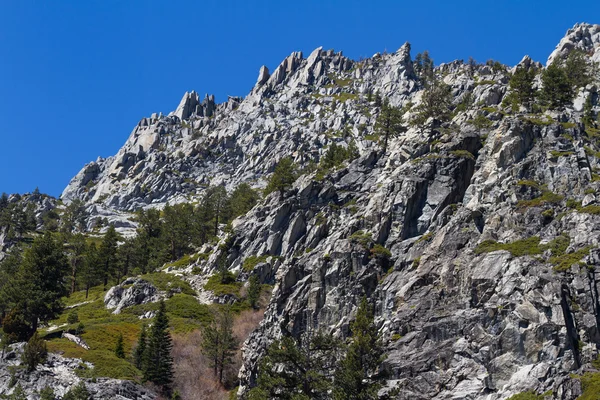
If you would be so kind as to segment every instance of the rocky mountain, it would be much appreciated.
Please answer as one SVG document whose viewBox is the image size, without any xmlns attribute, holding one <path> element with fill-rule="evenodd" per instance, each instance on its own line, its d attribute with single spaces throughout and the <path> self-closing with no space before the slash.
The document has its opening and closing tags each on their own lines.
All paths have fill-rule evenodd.
<svg viewBox="0 0 600 400">
<path fill-rule="evenodd" d="M 197 200 L 208 186 L 222 184 L 230 191 L 243 181 L 262 189 L 279 160 L 288 155 L 303 173 L 286 194 L 271 193 L 247 214 L 233 221 L 232 232 L 213 248 L 207 248 L 183 272 L 203 301 L 219 301 L 219 297 L 207 296 L 198 282 L 213 273 L 223 252 L 238 281 L 245 282 L 250 272 L 241 267 L 249 257 L 260 257 L 252 272 L 275 287 L 262 324 L 245 342 L 238 396 L 243 397 L 256 382 L 259 361 L 272 341 L 284 335 L 299 336 L 318 329 L 344 339 L 363 295 L 375 306 L 375 317 L 387 353 L 380 372 L 388 378 L 379 395 L 400 399 L 503 399 L 532 389 L 550 399 L 576 399 L 597 374 L 600 316 L 596 271 L 600 271 L 600 205 L 597 196 L 600 183 L 600 145 L 598 130 L 583 124 L 585 106 L 599 113 L 600 25 L 578 24 L 568 31 L 548 59 L 547 66 L 579 49 L 593 68 L 592 82 L 578 89 L 573 103 L 562 109 L 533 114 L 503 102 L 510 93 L 509 79 L 516 70 L 492 62 L 485 65 L 458 61 L 437 66 L 432 73 L 451 88 L 453 111 L 451 121 L 441 124 L 432 119 L 392 139 L 384 155 L 374 128 L 384 98 L 403 111 L 405 122 L 417 115 L 425 89 L 406 42 L 398 51 L 356 61 L 330 50 L 316 49 L 305 59 L 302 53 L 292 53 L 272 72 L 262 66 L 255 86 L 245 98 L 232 97 L 218 105 L 213 97 L 186 92 L 175 112 L 141 119 L 117 155 L 89 163 L 74 177 L 60 198 L 67 204 L 80 199 L 88 211 L 88 230 L 105 218 L 126 234 L 136 227 L 130 216 L 136 209 Z M 313 169 L 332 145 L 355 146 L 360 156 L 318 178 Z M 519 66 L 545 68 L 525 56 Z M 535 88 L 543 86 L 538 76 Z"/>
</svg>

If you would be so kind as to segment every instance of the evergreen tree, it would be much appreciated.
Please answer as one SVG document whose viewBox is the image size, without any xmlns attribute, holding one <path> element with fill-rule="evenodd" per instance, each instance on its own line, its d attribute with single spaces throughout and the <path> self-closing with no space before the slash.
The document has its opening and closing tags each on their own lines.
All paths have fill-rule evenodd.
<svg viewBox="0 0 600 400">
<path fill-rule="evenodd" d="M 258 308 L 258 303 L 260 298 L 261 290 L 261 285 L 258 277 L 256 274 L 252 274 L 249 279 L 249 285 L 247 295 L 247 300 L 251 307 L 255 309 Z"/>
<path fill-rule="evenodd" d="M 123 341 L 123 335 L 120 333 L 117 339 L 117 342 L 115 348 L 115 355 L 119 358 L 125 358 L 124 344 Z"/>
<path fill-rule="evenodd" d="M 82 234 L 76 234 L 72 235 L 68 241 L 68 256 L 69 262 L 71 266 L 71 277 L 70 294 L 74 293 L 76 288 L 76 282 L 78 274 L 82 268 L 82 266 L 85 261 L 85 253 L 87 249 L 85 238 Z"/>
<path fill-rule="evenodd" d="M 574 93 L 573 88 L 565 70 L 556 61 L 546 68 L 542 73 L 542 84 L 541 97 L 544 103 L 551 109 L 560 109 L 571 103 L 574 97 Z"/>
<path fill-rule="evenodd" d="M 250 187 L 247 183 L 240 183 L 232 193 L 230 199 L 230 203 L 231 219 L 234 219 L 239 216 L 244 215 L 249 211 L 256 205 L 260 198 L 258 192 Z"/>
<path fill-rule="evenodd" d="M 381 383 L 372 378 L 382 360 L 383 349 L 377 328 L 374 323 L 373 315 L 365 297 L 363 297 L 359 306 L 356 317 L 351 325 L 352 341 L 347 350 L 346 355 L 342 360 L 335 374 L 334 385 L 334 399 L 339 400 L 353 399 L 362 400 L 378 399 L 377 393 Z"/>
<path fill-rule="evenodd" d="M 63 396 L 62 400 L 89 400 L 91 396 L 84 382 L 80 382 L 78 385 L 71 387 L 67 393 Z"/>
<path fill-rule="evenodd" d="M 584 52 L 575 48 L 568 55 L 564 63 L 564 68 L 566 75 L 575 92 L 577 88 L 584 87 L 591 82 L 591 77 L 588 64 L 586 60 L 586 56 Z"/>
<path fill-rule="evenodd" d="M 135 238 L 126 238 L 123 243 L 118 249 L 117 254 L 117 272 L 116 277 L 118 283 L 124 277 L 128 276 L 130 271 L 132 267 L 135 256 Z"/>
<path fill-rule="evenodd" d="M 84 285 L 86 292 L 86 300 L 88 297 L 89 289 L 100 282 L 103 276 L 103 265 L 99 254 L 95 244 L 93 242 L 88 245 L 84 256 L 84 260 L 80 274 L 80 282 Z"/>
<path fill-rule="evenodd" d="M 290 157 L 283 157 L 276 166 L 274 171 L 269 180 L 266 190 L 266 194 L 276 191 L 280 191 L 280 197 L 282 200 L 286 190 L 293 184 L 297 177 L 297 173 L 293 161 Z"/>
<path fill-rule="evenodd" d="M 428 83 L 424 91 L 423 91 L 421 103 L 416 109 L 417 113 L 415 118 L 410 122 L 422 128 L 423 128 L 430 117 L 442 123 L 448 121 L 451 115 L 452 97 L 451 87 L 440 80 L 433 78 Z"/>
<path fill-rule="evenodd" d="M 226 189 L 221 185 L 208 188 L 205 194 L 205 204 L 209 206 L 214 220 L 214 228 L 213 235 L 218 236 L 218 225 L 227 219 L 229 212 L 229 198 Z"/>
<path fill-rule="evenodd" d="M 192 241 L 192 229 L 194 217 L 193 216 L 193 207 L 189 204 L 177 204 L 172 206 L 168 205 L 163 209 L 164 220 L 162 232 L 164 238 L 168 244 L 170 257 L 171 261 L 179 259 L 190 250 L 190 245 Z"/>
<path fill-rule="evenodd" d="M 587 97 L 584 104 L 582 121 L 583 121 L 586 127 L 596 127 L 596 121 L 595 114 L 593 109 L 594 97 L 595 93 L 590 93 Z"/>
<path fill-rule="evenodd" d="M 40 400 L 56 400 L 56 396 L 53 389 L 50 387 L 45 387 L 39 392 L 40 398 Z"/>
<path fill-rule="evenodd" d="M 102 268 L 102 277 L 105 291 L 109 278 L 117 276 L 118 264 L 117 253 L 119 237 L 113 225 L 111 224 L 106 232 L 100 245 L 98 254 Z"/>
<path fill-rule="evenodd" d="M 169 324 L 164 301 L 161 301 L 158 311 L 154 319 L 154 323 L 150 330 L 143 364 L 144 370 L 143 369 L 144 380 L 152 382 L 161 387 L 164 393 L 170 394 L 173 377 L 173 359 L 171 354 L 172 346 L 172 340 L 169 331 Z"/>
<path fill-rule="evenodd" d="M 143 371 L 145 369 L 144 365 L 147 346 L 147 337 L 146 327 L 142 326 L 138 340 L 137 345 L 134 351 L 133 356 L 134 365 L 139 369 Z"/>
<path fill-rule="evenodd" d="M 405 132 L 407 130 L 402 123 L 402 112 L 397 108 L 389 104 L 389 100 L 386 98 L 383 103 L 380 114 L 378 116 L 374 127 L 375 133 L 384 137 L 383 146 L 383 155 L 387 152 L 389 138 Z"/>
<path fill-rule="evenodd" d="M 332 386 L 332 376 L 339 354 L 340 347 L 339 342 L 328 335 L 318 333 L 313 336 L 307 335 L 298 342 L 291 337 L 285 337 L 273 343 L 268 349 L 259 366 L 259 373 L 256 387 L 249 392 L 249 400 L 268 400 L 276 398 L 284 400 L 311 399 L 331 399 L 330 393 Z"/>
<path fill-rule="evenodd" d="M 515 72 L 511 77 L 509 81 L 509 86 L 511 91 L 511 95 L 515 101 L 524 106 L 528 110 L 530 110 L 531 106 L 535 99 L 535 91 L 533 87 L 533 83 L 536 73 L 536 71 L 532 68 L 526 68 L 522 66 L 518 66 Z"/>
<path fill-rule="evenodd" d="M 84 204 L 80 199 L 76 199 L 66 206 L 62 215 L 60 227 L 60 230 L 65 233 L 71 233 L 76 230 L 83 231 L 85 228 L 85 220 L 87 215 Z"/>
<path fill-rule="evenodd" d="M 228 308 L 212 316 L 212 322 L 203 329 L 202 346 L 202 351 L 209 360 L 210 364 L 213 369 L 215 377 L 217 377 L 220 383 L 223 383 L 223 375 L 226 368 L 233 363 L 233 356 L 238 345 L 233 333 L 233 316 Z"/>
<path fill-rule="evenodd" d="M 9 396 L 8 397 L 9 400 L 28 400 L 26 394 L 24 390 L 20 384 L 18 384 L 13 391 L 13 393 Z"/>
<path fill-rule="evenodd" d="M 38 364 L 43 363 L 47 358 L 47 349 L 45 341 L 38 336 L 36 331 L 25 346 L 22 356 L 22 360 L 25 365 L 28 373 L 34 371 Z"/>
<path fill-rule="evenodd" d="M 61 298 L 69 293 L 64 279 L 68 272 L 68 264 L 64 254 L 62 243 L 55 240 L 50 232 L 46 232 L 43 236 L 37 238 L 33 241 L 32 246 L 25 251 L 17 272 L 12 278 L 10 283 L 5 286 L 4 292 L 12 305 L 13 319 L 18 319 L 24 322 L 28 328 L 26 332 L 21 332 L 20 338 L 29 338 L 36 332 L 39 322 L 46 322 L 57 317 L 62 310 Z M 3 329 L 7 332 L 4 324 Z"/>
</svg>

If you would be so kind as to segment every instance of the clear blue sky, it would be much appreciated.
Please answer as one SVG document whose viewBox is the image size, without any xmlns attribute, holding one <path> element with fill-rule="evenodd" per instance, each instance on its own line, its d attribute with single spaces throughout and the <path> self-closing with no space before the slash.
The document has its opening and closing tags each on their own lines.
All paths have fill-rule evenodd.
<svg viewBox="0 0 600 400">
<path fill-rule="evenodd" d="M 413 44 L 413 53 L 428 49 L 437 64 L 471 56 L 480 61 L 492 58 L 515 65 L 526 53 L 543 62 L 567 30 L 577 22 L 600 23 L 600 1 L 584 1 L 566 3 L 559 1 L 423 1 L 343 0 L 263 1 L 241 0 L 218 1 L 84 0 L 3 0 L 0 16 L 0 192 L 26 192 L 38 187 L 43 192 L 58 196 L 71 178 L 87 162 L 116 153 L 138 121 L 154 112 L 169 112 L 174 110 L 186 89 L 215 94 L 219 102 L 229 95 L 246 95 L 255 82 L 260 66 L 264 64 L 272 70 L 292 51 L 303 50 L 306 56 L 316 47 L 334 48 L 353 58 L 366 57 L 383 50 L 394 51 L 407 40 Z"/>
</svg>

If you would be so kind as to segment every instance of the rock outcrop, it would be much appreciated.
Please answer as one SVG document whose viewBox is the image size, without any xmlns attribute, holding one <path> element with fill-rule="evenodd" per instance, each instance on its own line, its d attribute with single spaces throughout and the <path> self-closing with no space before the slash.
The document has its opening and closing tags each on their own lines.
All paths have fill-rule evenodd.
<svg viewBox="0 0 600 400">
<path fill-rule="evenodd" d="M 109 289 L 105 295 L 104 302 L 107 309 L 114 309 L 113 314 L 119 314 L 123 308 L 132 307 L 130 306 L 145 304 L 159 301 L 161 296 L 157 288 L 150 283 L 142 279 L 136 278 L 129 278 L 120 284 Z"/>
<path fill-rule="evenodd" d="M 150 390 L 146 388 L 129 381 L 110 379 L 99 379 L 87 380 L 79 377 L 76 371 L 82 371 L 87 368 L 91 368 L 93 364 L 83 363 L 77 359 L 70 359 L 54 354 L 49 354 L 48 360 L 42 364 L 37 366 L 33 372 L 29 373 L 22 367 L 21 356 L 25 343 L 19 343 L 8 347 L 3 353 L 0 359 L 0 395 L 11 395 L 19 384 L 28 395 L 28 399 L 35 399 L 40 390 L 49 387 L 53 389 L 56 396 L 62 398 L 69 389 L 83 382 L 90 393 L 95 400 L 155 400 L 158 396 Z"/>
</svg>

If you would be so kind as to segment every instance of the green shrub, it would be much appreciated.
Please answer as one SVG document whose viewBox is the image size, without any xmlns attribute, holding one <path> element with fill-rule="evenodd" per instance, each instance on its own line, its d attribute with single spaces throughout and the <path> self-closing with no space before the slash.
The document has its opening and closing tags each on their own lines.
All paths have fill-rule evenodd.
<svg viewBox="0 0 600 400">
<path fill-rule="evenodd" d="M 539 245 L 540 238 L 537 236 L 527 238 L 508 243 L 501 243 L 491 240 L 482 241 L 475 249 L 475 254 L 481 254 L 501 250 L 505 250 L 511 253 L 514 257 L 518 257 L 528 255 L 535 255 L 540 254 L 544 251 Z"/>
<path fill-rule="evenodd" d="M 246 258 L 243 262 L 242 268 L 245 272 L 249 272 L 253 271 L 256 266 L 258 264 L 266 262 L 266 260 L 271 256 L 267 255 L 257 256 L 253 255 Z"/>
<path fill-rule="evenodd" d="M 230 272 L 232 279 L 228 280 L 227 283 L 222 283 L 220 274 L 215 274 L 210 277 L 204 287 L 204 289 L 212 291 L 216 296 L 228 295 L 233 295 L 239 298 L 240 296 L 240 290 L 242 286 L 242 282 L 236 282 L 234 276 Z"/>
<path fill-rule="evenodd" d="M 363 232 L 362 230 L 358 230 L 351 235 L 347 238 L 353 242 L 358 243 L 367 249 L 369 248 L 373 241 L 371 234 Z"/>
<path fill-rule="evenodd" d="M 569 156 L 574 155 L 574 152 L 572 151 L 561 151 L 553 150 L 551 151 L 550 151 L 552 158 L 556 158 Z"/>
<path fill-rule="evenodd" d="M 544 395 L 538 395 L 536 392 L 532 391 L 526 391 L 528 392 L 523 392 L 512 396 L 507 399 L 508 400 L 544 400 Z"/>
<path fill-rule="evenodd" d="M 370 251 L 372 256 L 378 257 L 381 258 L 386 258 L 388 259 L 392 257 L 392 253 L 387 249 L 381 245 L 377 244 L 373 246 Z"/>
<path fill-rule="evenodd" d="M 454 150 L 449 153 L 457 157 L 471 159 L 471 160 L 475 160 L 475 158 L 473 154 L 466 150 Z"/>
<path fill-rule="evenodd" d="M 78 314 L 76 310 L 72 310 L 69 314 L 67 318 L 67 322 L 70 326 L 71 325 L 76 323 L 80 321 L 79 320 Z"/>
<path fill-rule="evenodd" d="M 552 192 L 548 190 L 545 186 L 535 184 L 538 186 L 533 186 L 542 192 L 540 196 L 530 200 L 521 200 L 517 203 L 517 207 L 523 209 L 531 207 L 538 207 L 547 204 L 555 204 L 561 202 L 565 197 Z M 519 181 L 520 185 L 524 182 L 528 183 L 533 181 Z"/>
</svg>

